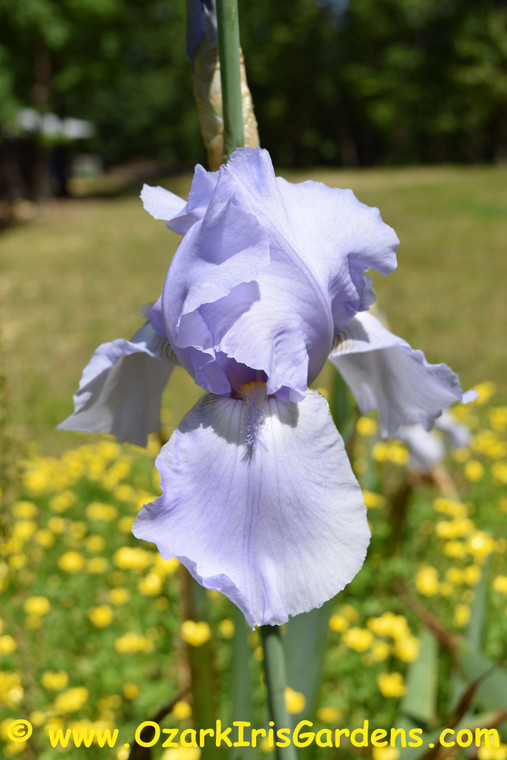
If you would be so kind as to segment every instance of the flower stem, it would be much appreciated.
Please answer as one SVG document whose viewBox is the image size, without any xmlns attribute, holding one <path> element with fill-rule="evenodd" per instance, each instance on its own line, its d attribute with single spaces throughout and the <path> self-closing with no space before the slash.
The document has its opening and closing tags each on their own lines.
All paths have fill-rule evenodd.
<svg viewBox="0 0 507 760">
<path fill-rule="evenodd" d="M 269 705 L 271 718 L 275 725 L 275 744 L 276 742 L 276 732 L 282 728 L 287 729 L 292 727 L 285 702 L 286 676 L 286 671 L 284 653 L 279 626 L 270 626 L 266 625 L 259 628 L 264 652 L 264 663 L 268 693 Z M 296 752 L 292 742 L 286 747 L 275 747 L 276 756 L 277 760 L 296 760 Z"/>
<path fill-rule="evenodd" d="M 224 127 L 224 143 L 225 155 L 224 160 L 226 160 L 236 148 L 243 147 L 244 141 L 241 83 L 239 26 L 238 19 L 238 5 L 237 0 L 216 0 L 218 39 L 222 92 Z"/>
</svg>

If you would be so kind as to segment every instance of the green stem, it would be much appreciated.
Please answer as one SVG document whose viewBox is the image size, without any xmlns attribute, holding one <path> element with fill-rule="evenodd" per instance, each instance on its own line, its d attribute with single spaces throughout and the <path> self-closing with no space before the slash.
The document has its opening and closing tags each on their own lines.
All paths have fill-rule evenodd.
<svg viewBox="0 0 507 760">
<path fill-rule="evenodd" d="M 220 64 L 223 106 L 225 161 L 236 148 L 243 147 L 244 139 L 241 86 L 240 51 L 240 45 L 237 0 L 217 0 L 216 4 L 217 18 L 218 41 Z"/>
<path fill-rule="evenodd" d="M 291 723 L 285 703 L 286 673 L 284 653 L 279 626 L 266 626 L 259 627 L 264 653 L 264 662 L 271 718 L 275 725 L 275 750 L 277 760 L 296 760 L 296 752 L 292 742 L 286 747 L 276 747 L 276 730 L 291 728 Z"/>
</svg>

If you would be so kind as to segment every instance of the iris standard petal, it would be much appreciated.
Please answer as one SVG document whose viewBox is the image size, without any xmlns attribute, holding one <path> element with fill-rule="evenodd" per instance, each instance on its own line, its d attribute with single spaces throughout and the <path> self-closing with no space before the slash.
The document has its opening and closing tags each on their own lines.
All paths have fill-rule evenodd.
<svg viewBox="0 0 507 760">
<path fill-rule="evenodd" d="M 164 329 L 180 361 L 196 380 L 199 367 L 213 360 L 216 351 L 221 351 L 220 338 L 259 297 L 258 276 L 262 269 L 270 264 L 269 241 L 265 232 L 254 216 L 239 209 L 229 200 L 223 204 L 210 206 L 203 220 L 195 224 L 184 237 L 176 253 L 165 281 L 161 303 Z M 204 389 L 216 393 L 228 392 L 221 387 L 204 385 Z"/>
<path fill-rule="evenodd" d="M 315 288 L 320 290 L 333 312 L 336 327 L 345 324 L 357 311 L 370 305 L 373 299 L 369 280 L 362 275 L 372 267 L 383 274 L 389 274 L 396 266 L 396 251 L 399 241 L 393 229 L 384 223 L 377 208 L 371 208 L 360 202 L 351 190 L 332 188 L 318 182 L 308 181 L 294 184 L 275 176 L 269 153 L 263 149 L 243 149 L 235 152 L 223 170 L 224 186 L 227 180 L 229 194 L 234 197 L 235 204 L 254 213 L 263 225 L 272 235 L 285 259 L 294 267 L 301 269 Z"/>
<path fill-rule="evenodd" d="M 168 227 L 179 234 L 185 234 L 195 223 L 204 217 L 217 183 L 218 172 L 208 172 L 200 165 L 196 166 L 188 201 L 186 202 L 175 194 L 159 186 L 155 187 L 144 185 L 140 196 L 144 207 L 155 219 L 166 221 Z"/>
<path fill-rule="evenodd" d="M 300 404 L 285 404 L 275 397 L 266 398 L 264 383 L 252 383 L 242 388 L 242 400 L 206 395 L 190 411 L 157 459 L 164 494 L 156 501 L 143 507 L 132 528 L 135 536 L 156 543 L 164 559 L 177 556 L 203 586 L 223 592 L 241 609 L 250 625 L 283 624 L 289 617 L 322 605 L 350 582 L 362 565 L 370 538 L 363 498 L 325 400 L 312 390 Z"/>
<path fill-rule="evenodd" d="M 382 437 L 395 438 L 402 424 L 418 422 L 428 431 L 443 409 L 457 401 L 468 400 L 467 394 L 463 394 L 457 375 L 445 364 L 429 364 L 421 351 L 412 349 L 405 341 L 391 333 L 371 314 L 362 312 L 356 315 L 338 335 L 336 348 L 328 356 L 344 378 L 354 395 L 362 413 L 377 409 Z"/>
<path fill-rule="evenodd" d="M 375 298 L 371 290 L 371 281 L 363 276 L 371 268 L 385 275 L 396 269 L 396 251 L 399 241 L 393 229 L 382 221 L 379 210 L 361 203 L 351 190 L 332 188 L 312 180 L 294 184 L 277 177 L 277 182 L 287 216 L 292 240 L 296 241 L 301 256 L 329 294 L 333 316 L 335 331 L 345 324 L 359 311 L 368 308 Z"/>
<path fill-rule="evenodd" d="M 165 285 L 162 305 L 166 331 L 175 349 L 191 347 L 207 352 L 206 363 L 210 363 L 209 348 L 268 377 L 268 392 L 288 401 L 299 401 L 325 364 L 337 326 L 346 323 L 359 309 L 366 308 L 373 299 L 369 281 L 363 273 L 372 266 L 385 274 L 396 265 L 394 249 L 399 242 L 392 229 L 383 223 L 377 210 L 369 208 L 356 199 L 351 191 L 342 191 L 311 182 L 292 185 L 276 177 L 269 155 L 265 150 L 244 149 L 235 152 L 227 164 L 207 182 L 215 182 L 213 193 L 206 184 L 202 168 L 197 171 L 191 193 L 193 206 L 201 213 L 208 201 L 205 217 L 187 232 L 171 266 Z M 218 388 L 204 387 L 218 393 Z"/>
<path fill-rule="evenodd" d="M 83 372 L 78 391 L 74 394 L 74 413 L 59 425 L 57 429 L 91 432 L 112 433 L 120 442 L 127 441 L 142 446 L 146 445 L 148 434 L 160 430 L 160 408 L 162 392 L 175 365 L 175 360 L 168 343 L 155 332 L 148 321 L 131 340 L 119 339 L 99 346 Z"/>
</svg>

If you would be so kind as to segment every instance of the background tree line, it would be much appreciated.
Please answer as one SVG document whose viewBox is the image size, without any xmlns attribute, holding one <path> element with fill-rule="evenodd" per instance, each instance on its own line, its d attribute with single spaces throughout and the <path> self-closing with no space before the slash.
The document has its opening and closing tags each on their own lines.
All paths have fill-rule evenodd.
<svg viewBox="0 0 507 760">
<path fill-rule="evenodd" d="M 242 42 L 263 145 L 270 150 L 277 164 L 353 166 L 435 162 L 483 162 L 504 160 L 507 154 L 507 7 L 501 0 L 349 0 L 294 0 L 281 3 L 239 0 Z M 16 111 L 29 105 L 41 111 L 83 118 L 95 123 L 96 135 L 86 148 L 97 152 L 108 165 L 141 156 L 155 158 L 186 168 L 204 158 L 191 85 L 191 70 L 185 56 L 185 0 L 161 0 L 0 0 L 0 120 L 2 125 L 0 151 L 10 152 Z M 47 145 L 38 147 L 43 162 Z"/>
</svg>

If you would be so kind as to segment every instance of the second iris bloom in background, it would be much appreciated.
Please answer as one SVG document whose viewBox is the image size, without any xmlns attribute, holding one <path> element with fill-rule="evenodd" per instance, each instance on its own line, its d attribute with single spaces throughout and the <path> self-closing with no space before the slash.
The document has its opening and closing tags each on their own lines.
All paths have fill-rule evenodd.
<svg viewBox="0 0 507 760">
<path fill-rule="evenodd" d="M 143 507 L 132 529 L 137 537 L 155 542 L 164 558 L 176 556 L 203 586 L 223 592 L 242 610 L 249 624 L 282 624 L 291 616 L 320 606 L 350 582 L 362 565 L 370 537 L 362 495 L 323 396 L 308 389 L 329 357 L 352 389 L 362 412 L 378 408 L 382 434 L 393 438 L 404 423 L 417 422 L 429 429 L 442 409 L 463 397 L 457 376 L 445 365 L 428 365 L 423 355 L 385 329 L 367 310 L 375 299 L 365 273 L 370 267 L 387 276 L 395 267 L 398 240 L 393 230 L 382 222 L 379 212 L 360 203 L 351 191 L 334 189 L 312 181 L 293 184 L 275 176 L 268 152 L 243 148 L 214 174 L 197 167 L 187 203 L 164 189 L 144 187 L 142 197 L 146 210 L 183 236 L 167 275 L 162 295 L 150 312 L 149 321 L 131 341 L 119 340 L 99 347 L 85 371 L 75 398 L 75 412 L 61 427 L 115 433 L 119 439 L 145 443 L 147 433 L 158 430 L 161 392 L 175 362 L 183 365 L 207 394 L 190 410 L 157 459 L 163 493 L 157 501 Z"/>
</svg>

